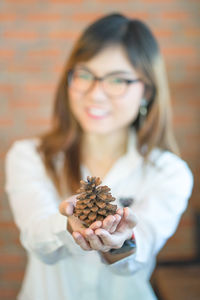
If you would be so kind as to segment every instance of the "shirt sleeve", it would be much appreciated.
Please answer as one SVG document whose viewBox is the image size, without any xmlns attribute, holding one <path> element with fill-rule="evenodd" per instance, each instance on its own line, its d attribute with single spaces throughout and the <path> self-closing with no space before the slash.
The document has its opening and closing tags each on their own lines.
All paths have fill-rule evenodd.
<svg viewBox="0 0 200 300">
<path fill-rule="evenodd" d="M 70 255 L 70 245 L 73 239 L 71 235 L 66 229 L 67 218 L 59 213 L 58 205 L 61 200 L 51 180 L 47 175 L 40 155 L 37 153 L 36 148 L 32 140 L 23 140 L 21 141 L 16 141 L 8 151 L 6 157 L 5 163 L 6 183 L 5 187 L 16 224 L 20 230 L 20 240 L 25 249 L 36 254 L 42 261 L 48 264 L 53 264 L 67 255 Z"/>
<path fill-rule="evenodd" d="M 133 274 L 152 261 L 166 242 L 175 232 L 179 223 L 182 213 L 187 209 L 188 201 L 191 195 L 193 186 L 193 176 L 187 164 L 172 153 L 166 152 L 158 162 L 157 165 L 157 170 L 155 173 L 149 172 L 148 176 L 152 176 L 145 182 L 145 178 L 144 181 L 143 189 L 140 200 L 133 206 L 133 210 L 139 221 L 134 230 L 137 248 L 135 253 L 121 260 L 106 266 L 116 273 L 123 275 L 128 275 Z M 102 258 L 102 262 L 106 264 L 106 263 Z"/>
</svg>

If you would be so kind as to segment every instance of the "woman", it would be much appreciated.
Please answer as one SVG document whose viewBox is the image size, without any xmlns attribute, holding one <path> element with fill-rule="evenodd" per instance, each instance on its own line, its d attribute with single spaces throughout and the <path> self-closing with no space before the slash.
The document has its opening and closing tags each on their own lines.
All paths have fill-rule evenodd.
<svg viewBox="0 0 200 300">
<path fill-rule="evenodd" d="M 130 19 L 120 14 L 112 14 L 101 18 L 86 28 L 74 46 L 59 83 L 56 96 L 51 130 L 41 136 L 14 142 L 6 157 L 6 189 L 16 223 L 20 230 L 20 239 L 28 255 L 28 263 L 23 284 L 18 299 L 50 300 L 61 299 L 149 299 L 157 299 L 149 283 L 149 279 L 155 265 L 155 257 L 167 240 L 175 232 L 181 216 L 186 208 L 193 187 L 193 177 L 187 165 L 178 155 L 175 141 L 171 127 L 170 99 L 164 65 L 157 42 L 147 25 L 138 20 Z M 115 216 L 109 216 L 103 221 L 96 221 L 87 230 L 78 218 L 74 217 L 73 212 L 80 179 L 86 179 L 88 175 L 100 177 L 110 188 L 118 206 Z M 125 204 L 129 199 L 129 207 Z"/>
</svg>

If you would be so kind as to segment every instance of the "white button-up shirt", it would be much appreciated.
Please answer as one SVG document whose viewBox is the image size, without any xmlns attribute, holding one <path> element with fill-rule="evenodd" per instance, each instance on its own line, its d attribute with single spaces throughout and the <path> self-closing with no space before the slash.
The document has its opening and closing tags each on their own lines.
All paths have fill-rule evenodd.
<svg viewBox="0 0 200 300">
<path fill-rule="evenodd" d="M 112 195 L 116 198 L 116 204 L 121 207 L 120 198 L 129 197 L 134 199 L 131 207 L 139 220 L 134 230 L 137 247 L 136 253 L 110 265 L 103 259 L 98 251 L 84 251 L 75 243 L 72 236 L 66 229 L 67 218 L 60 214 L 58 208 L 61 198 L 46 171 L 41 158 L 36 150 L 36 146 L 40 141 L 36 138 L 17 140 L 10 148 L 6 156 L 6 190 L 15 221 L 20 231 L 20 239 L 23 246 L 27 251 L 28 259 L 24 280 L 18 298 L 20 300 L 101 300 L 152 300 L 156 298 L 149 283 L 149 279 L 155 265 L 155 257 L 170 236 L 174 234 L 182 214 L 186 209 L 193 185 L 193 176 L 187 164 L 180 158 L 168 151 L 162 151 L 156 148 L 151 152 L 150 161 L 144 169 L 143 159 L 136 150 L 136 138 L 134 130 L 129 130 L 127 153 L 116 162 L 101 183 L 107 185 L 111 188 Z M 85 166 L 81 165 L 82 178 L 86 179 L 90 172 Z M 62 165 L 62 152 L 58 158 L 58 164 Z"/>
</svg>

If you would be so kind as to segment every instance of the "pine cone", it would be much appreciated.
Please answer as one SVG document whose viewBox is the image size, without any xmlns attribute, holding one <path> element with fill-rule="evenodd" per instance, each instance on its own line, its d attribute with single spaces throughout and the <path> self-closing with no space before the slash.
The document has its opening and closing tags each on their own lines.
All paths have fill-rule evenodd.
<svg viewBox="0 0 200 300">
<path fill-rule="evenodd" d="M 77 193 L 81 195 L 76 196 L 78 200 L 75 207 L 74 214 L 77 217 L 88 227 L 94 222 L 98 220 L 102 221 L 109 215 L 114 215 L 117 209 L 117 205 L 109 204 L 116 199 L 111 195 L 109 186 L 99 186 L 102 182 L 99 177 L 91 177 L 87 176 L 87 181 L 81 180 L 80 182 L 81 186 Z"/>
</svg>

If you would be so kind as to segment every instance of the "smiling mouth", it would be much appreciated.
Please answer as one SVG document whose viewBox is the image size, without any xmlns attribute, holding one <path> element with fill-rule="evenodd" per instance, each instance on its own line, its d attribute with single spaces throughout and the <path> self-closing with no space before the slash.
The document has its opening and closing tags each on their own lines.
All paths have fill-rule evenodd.
<svg viewBox="0 0 200 300">
<path fill-rule="evenodd" d="M 96 119 L 102 119 L 106 117 L 107 115 L 108 117 L 109 111 L 107 110 L 98 108 L 90 107 L 91 108 L 86 108 L 86 111 L 89 116 Z"/>
</svg>

